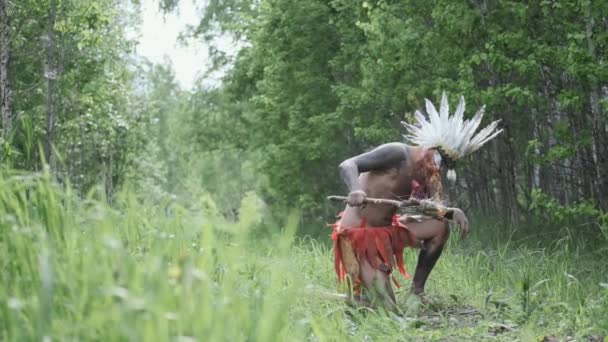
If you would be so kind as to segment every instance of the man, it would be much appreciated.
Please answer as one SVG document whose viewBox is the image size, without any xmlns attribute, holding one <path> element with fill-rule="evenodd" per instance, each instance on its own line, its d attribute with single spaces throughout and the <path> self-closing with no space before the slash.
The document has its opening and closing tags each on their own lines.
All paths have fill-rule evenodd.
<svg viewBox="0 0 608 342">
<path fill-rule="evenodd" d="M 366 198 L 395 199 L 401 200 L 410 197 L 421 199 L 431 199 L 437 203 L 441 200 L 441 167 L 448 168 L 448 180 L 455 181 L 454 163 L 474 151 L 503 131 L 496 131 L 498 120 L 492 123 L 475 135 L 483 116 L 483 106 L 471 120 L 463 121 L 464 101 L 462 97 L 454 115 L 449 115 L 447 96 L 443 92 L 439 114 L 430 101 L 425 100 L 429 121 L 417 110 L 415 116 L 418 126 L 403 123 L 410 133 L 404 137 L 415 146 L 397 142 L 382 145 L 370 151 L 343 161 L 339 167 L 341 176 L 349 189 L 347 205 L 334 229 L 336 268 L 339 278 L 350 278 L 355 288 L 362 287 L 390 309 L 395 309 L 395 299 L 389 279 L 393 267 L 397 266 L 403 274 L 407 276 L 403 264 L 402 253 L 405 246 L 420 247 L 420 251 L 412 285 L 412 292 L 421 296 L 424 292 L 425 284 L 449 237 L 449 226 L 447 220 L 452 220 L 461 228 L 463 238 L 469 233 L 469 223 L 464 213 L 459 208 L 448 208 L 438 205 L 432 217 L 426 216 L 420 219 L 396 215 L 397 208 L 393 205 L 366 203 Z"/>
</svg>

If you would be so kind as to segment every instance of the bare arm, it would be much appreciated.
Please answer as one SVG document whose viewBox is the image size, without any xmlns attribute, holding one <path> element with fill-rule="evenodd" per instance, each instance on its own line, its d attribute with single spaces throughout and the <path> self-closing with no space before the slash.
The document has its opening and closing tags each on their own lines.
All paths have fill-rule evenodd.
<svg viewBox="0 0 608 342">
<path fill-rule="evenodd" d="M 448 208 L 447 213 L 444 217 L 448 219 L 453 221 L 461 230 L 462 234 L 462 238 L 464 238 L 468 235 L 470 230 L 469 223 L 468 219 L 461 209 L 457 208 Z"/>
<path fill-rule="evenodd" d="M 361 190 L 361 186 L 359 182 L 359 174 L 365 172 L 385 169 L 398 166 L 407 159 L 406 152 L 407 146 L 402 143 L 389 143 L 380 146 L 371 151 L 362 154 L 348 159 L 342 162 L 339 167 L 341 177 L 347 186 L 350 192 L 349 197 L 354 197 L 351 193 L 358 193 L 359 195 L 349 200 L 349 204 L 354 205 L 360 205 L 365 196 Z"/>
</svg>

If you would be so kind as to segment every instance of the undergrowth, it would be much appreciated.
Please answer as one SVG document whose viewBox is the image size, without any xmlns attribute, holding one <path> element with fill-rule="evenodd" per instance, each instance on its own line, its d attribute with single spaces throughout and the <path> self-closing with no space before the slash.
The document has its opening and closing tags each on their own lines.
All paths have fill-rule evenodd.
<svg viewBox="0 0 608 342">
<path fill-rule="evenodd" d="M 210 197 L 184 203 L 170 199 L 161 203 L 150 203 L 125 189 L 110 207 L 96 190 L 84 199 L 53 183 L 47 174 L 2 173 L 0 182 L 0 341 L 36 340 L 233 341 L 434 340 L 537 340 L 547 336 L 580 340 L 598 338 L 608 333 L 608 277 L 605 248 L 585 249 L 574 243 L 570 231 L 559 231 L 543 244 L 530 244 L 514 238 L 516 230 L 492 226 L 490 222 L 478 222 L 470 239 L 461 242 L 455 233 L 427 284 L 428 304 L 423 304 L 407 292 L 408 282 L 397 274 L 402 287 L 397 290 L 398 305 L 404 311 L 399 315 L 351 307 L 338 301 L 328 299 L 322 294 L 336 289 L 329 240 L 295 237 L 298 214 L 293 212 L 283 225 L 266 219 L 258 199 L 252 194 L 244 198 L 237 222 L 228 222 L 218 215 Z M 407 264 L 413 273 L 416 252 L 409 249 L 406 253 Z"/>
</svg>

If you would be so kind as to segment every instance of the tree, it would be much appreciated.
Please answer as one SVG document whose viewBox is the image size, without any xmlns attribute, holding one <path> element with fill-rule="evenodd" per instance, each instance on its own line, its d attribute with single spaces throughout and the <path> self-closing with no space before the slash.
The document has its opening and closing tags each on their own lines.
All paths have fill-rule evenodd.
<svg viewBox="0 0 608 342">
<path fill-rule="evenodd" d="M 462 93 L 469 109 L 486 104 L 487 119 L 500 119 L 505 133 L 470 159 L 452 197 L 489 213 L 502 212 L 507 219 L 516 220 L 529 209 L 533 193 L 539 189 L 568 204 L 591 198 L 606 210 L 605 177 L 599 176 L 606 162 L 606 104 L 605 88 L 608 77 L 605 59 L 607 12 L 606 3 L 581 1 L 523 3 L 516 1 L 474 1 L 468 2 L 407 0 L 399 1 L 312 1 L 305 4 L 276 0 L 248 6 L 211 6 L 199 27 L 201 35 L 215 36 L 217 28 L 243 36 L 247 46 L 239 53 L 220 90 L 231 104 L 216 110 L 232 113 L 227 116 L 244 124 L 250 132 L 237 140 L 248 139 L 251 149 L 263 151 L 260 170 L 269 176 L 271 186 L 266 193 L 267 198 L 282 203 L 299 199 L 298 204 L 317 210 L 323 194 L 342 191 L 335 168 L 342 159 L 383 142 L 399 139 L 399 121 L 423 105 L 424 97 L 438 98 L 441 91 L 448 90 L 453 104 Z M 245 18 L 257 18 L 250 23 Z"/>
<path fill-rule="evenodd" d="M 4 144 L 8 140 L 9 134 L 12 128 L 12 93 L 8 75 L 9 71 L 10 53 L 10 32 L 11 24 L 9 20 L 7 5 L 7 0 L 0 0 L 0 74 L 0 109 L 2 113 L 2 132 L 1 136 Z"/>
<path fill-rule="evenodd" d="M 56 0 L 50 0 L 48 12 L 47 29 L 44 39 L 46 43 L 46 56 L 44 68 L 44 76 L 46 79 L 46 107 L 47 112 L 46 119 L 45 159 L 49 164 L 53 171 L 55 167 L 53 148 L 54 142 L 53 137 L 57 118 L 55 98 L 56 86 L 56 81 L 59 76 L 59 72 L 58 63 L 56 55 L 56 38 L 55 29 L 57 10 Z"/>
<path fill-rule="evenodd" d="M 43 155 L 59 181 L 71 183 L 76 189 L 86 191 L 101 182 L 110 195 L 123 181 L 128 167 L 132 163 L 140 132 L 132 101 L 134 90 L 132 71 L 134 67 L 130 54 L 133 50 L 134 43 L 126 38 L 125 30 L 136 23 L 121 3 L 113 0 L 78 1 L 66 0 L 24 0 L 10 3 L 10 63 L 8 67 L 8 83 L 14 95 L 11 108 L 13 123 L 11 149 L 14 153 L 13 166 L 18 168 L 37 169 L 41 168 L 38 144 L 43 145 Z"/>
</svg>

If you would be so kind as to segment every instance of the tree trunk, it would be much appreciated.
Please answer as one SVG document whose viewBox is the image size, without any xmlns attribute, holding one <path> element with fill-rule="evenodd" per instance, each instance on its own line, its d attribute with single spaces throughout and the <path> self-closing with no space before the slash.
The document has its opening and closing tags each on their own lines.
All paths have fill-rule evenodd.
<svg viewBox="0 0 608 342">
<path fill-rule="evenodd" d="M 9 32 L 10 28 L 8 15 L 7 12 L 7 0 L 0 0 L 0 21 L 1 25 L 0 32 L 0 98 L 2 117 L 2 129 L 1 136 L 3 141 L 7 140 L 12 127 L 12 96 L 8 78 L 10 57 L 10 41 Z"/>
<path fill-rule="evenodd" d="M 55 170 L 53 151 L 54 133 L 56 118 L 55 94 L 56 90 L 56 80 L 58 76 L 58 71 L 55 53 L 56 46 L 55 35 L 55 29 L 56 13 L 57 9 L 56 0 L 50 0 L 49 15 L 47 24 L 46 43 L 46 60 L 44 73 L 47 80 L 47 93 L 46 99 L 47 109 L 46 132 L 45 153 L 46 161 L 51 169 L 51 170 Z"/>
<path fill-rule="evenodd" d="M 515 168 L 514 163 L 510 156 L 515 155 L 511 142 L 510 130 L 505 130 L 504 134 L 502 139 L 496 143 L 495 157 L 497 160 L 499 177 L 498 175 L 498 186 L 502 201 L 501 206 L 504 217 L 511 222 L 515 222 L 517 218 L 518 207 L 516 195 L 516 187 Z M 509 127 L 508 120 L 506 115 L 499 115 L 505 123 L 505 127 Z"/>
<path fill-rule="evenodd" d="M 594 191 L 601 208 L 608 210 L 608 181 L 604 171 L 608 169 L 608 158 L 606 155 L 608 151 L 607 143 L 608 145 L 608 132 L 606 132 L 604 120 L 602 120 L 602 108 L 600 104 L 600 87 L 596 80 L 592 80 L 590 86 L 589 103 L 592 119 L 593 142 L 592 146 L 593 152 L 593 160 L 595 168 L 595 178 L 597 181 L 597 186 Z M 591 10 L 591 0 L 585 3 L 585 27 L 588 51 L 593 60 L 599 63 L 593 39 L 593 33 L 594 19 Z"/>
</svg>

